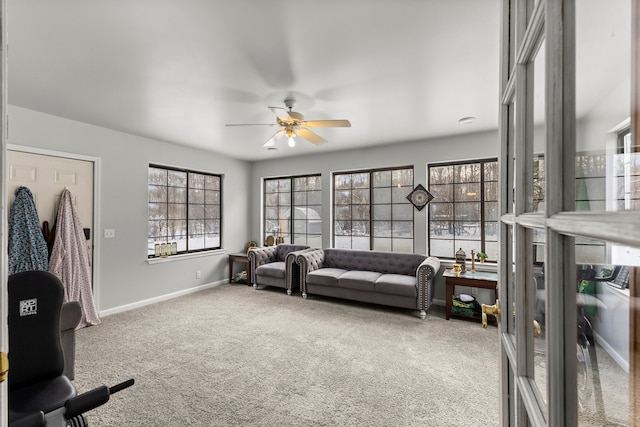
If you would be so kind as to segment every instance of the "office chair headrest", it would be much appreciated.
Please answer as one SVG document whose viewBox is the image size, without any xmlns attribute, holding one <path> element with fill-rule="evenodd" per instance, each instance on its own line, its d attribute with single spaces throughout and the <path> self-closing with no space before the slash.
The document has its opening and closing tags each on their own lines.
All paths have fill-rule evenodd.
<svg viewBox="0 0 640 427">
<path fill-rule="evenodd" d="M 10 371 L 8 380 L 9 390 L 61 375 L 64 368 L 64 358 L 60 341 L 60 316 L 64 293 L 63 285 L 59 279 L 54 275 L 45 271 L 28 271 L 9 275 L 8 282 L 9 312 L 8 317 L 9 341 L 9 355 Z"/>
</svg>

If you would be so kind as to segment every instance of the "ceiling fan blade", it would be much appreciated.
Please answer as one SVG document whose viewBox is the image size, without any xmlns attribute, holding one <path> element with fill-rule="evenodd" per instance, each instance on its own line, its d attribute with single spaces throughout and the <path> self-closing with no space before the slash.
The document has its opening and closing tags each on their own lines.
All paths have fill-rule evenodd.
<svg viewBox="0 0 640 427">
<path fill-rule="evenodd" d="M 301 125 L 307 127 L 351 127 L 351 123 L 347 120 L 316 120 L 312 121 L 305 121 L 301 122 Z"/>
<path fill-rule="evenodd" d="M 296 134 L 301 137 L 311 142 L 316 145 L 321 145 L 327 142 L 327 140 L 321 137 L 315 133 L 305 128 L 301 128 L 297 130 Z"/>
<path fill-rule="evenodd" d="M 280 120 L 285 121 L 291 121 L 292 119 L 288 112 L 283 108 L 270 106 L 268 107 Z"/>
<path fill-rule="evenodd" d="M 273 146 L 281 137 L 285 135 L 285 130 L 281 129 L 274 134 L 263 146 L 266 147 Z"/>
<path fill-rule="evenodd" d="M 275 123 L 270 123 L 266 124 L 262 123 L 258 124 L 251 123 L 247 123 L 245 124 L 226 124 L 224 125 L 228 127 L 241 126 L 273 126 L 278 125 Z"/>
</svg>

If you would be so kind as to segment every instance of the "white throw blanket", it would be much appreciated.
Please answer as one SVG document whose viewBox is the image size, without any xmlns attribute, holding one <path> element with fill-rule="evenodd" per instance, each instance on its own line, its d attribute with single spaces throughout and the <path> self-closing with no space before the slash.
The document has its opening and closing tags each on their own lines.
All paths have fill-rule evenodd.
<svg viewBox="0 0 640 427">
<path fill-rule="evenodd" d="M 78 301 L 82 308 L 82 317 L 77 329 L 87 326 L 99 324 L 100 320 L 93 301 L 91 270 L 86 240 L 71 193 L 68 189 L 64 189 L 61 198 L 57 213 L 55 238 L 49 264 L 49 271 L 59 277 L 65 288 L 65 301 Z"/>
</svg>

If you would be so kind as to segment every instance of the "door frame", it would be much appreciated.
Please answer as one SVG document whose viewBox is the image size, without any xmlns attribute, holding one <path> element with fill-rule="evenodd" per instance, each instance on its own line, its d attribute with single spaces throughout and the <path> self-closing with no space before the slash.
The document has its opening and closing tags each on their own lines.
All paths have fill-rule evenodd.
<svg viewBox="0 0 640 427">
<path fill-rule="evenodd" d="M 575 90 L 575 8 L 577 0 L 502 0 L 502 33 L 500 91 L 501 106 L 500 125 L 501 153 L 499 290 L 503 307 L 499 327 L 501 362 L 501 425 L 572 426 L 578 424 L 576 341 L 577 306 L 575 289 L 563 283 L 576 283 L 575 254 L 575 237 L 582 237 L 636 247 L 640 238 L 640 215 L 636 212 L 580 212 L 575 210 L 576 97 Z M 545 230 L 545 259 L 547 379 L 546 403 L 542 401 L 533 377 L 531 354 L 534 294 L 531 290 L 531 234 L 534 229 Z M 530 111 L 533 105 L 529 68 L 535 57 L 539 37 L 543 37 L 545 44 L 545 213 L 533 212 L 531 205 L 530 170 L 533 160 L 531 127 L 533 119 Z M 637 77 L 639 69 L 640 32 L 637 28 L 640 16 L 640 0 L 630 0 L 632 7 L 632 75 Z M 632 83 L 631 123 L 638 129 L 640 96 L 639 80 Z M 638 368 L 633 361 L 639 359 L 636 344 L 635 353 L 631 354 L 630 377 Z M 631 305 L 630 317 L 638 323 L 638 306 Z M 638 419 L 637 407 L 630 406 L 630 418 Z M 630 389 L 630 397 L 638 394 L 637 381 Z M 632 130 L 633 144 L 638 147 L 638 133 Z M 630 336 L 631 352 L 635 345 Z"/>
<path fill-rule="evenodd" d="M 100 284 L 99 282 L 100 258 L 101 234 L 99 233 L 100 227 L 100 195 L 99 191 L 100 187 L 100 173 L 101 159 L 97 157 L 33 147 L 13 144 L 7 144 L 6 150 L 63 158 L 74 160 L 93 162 L 93 222 L 91 225 L 93 231 L 92 266 L 92 271 L 93 297 L 95 306 L 99 309 L 100 305 Z M 7 187 L 4 183 L 2 187 Z"/>
</svg>

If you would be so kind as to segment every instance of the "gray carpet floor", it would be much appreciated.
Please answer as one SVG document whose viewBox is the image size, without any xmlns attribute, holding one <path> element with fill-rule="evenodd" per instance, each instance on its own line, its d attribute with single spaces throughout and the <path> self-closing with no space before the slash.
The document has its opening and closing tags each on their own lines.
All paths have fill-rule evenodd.
<svg viewBox="0 0 640 427">
<path fill-rule="evenodd" d="M 137 382 L 134 386 L 112 396 L 107 404 L 86 414 L 91 426 L 435 426 L 496 425 L 499 411 L 499 377 L 497 328 L 483 329 L 478 323 L 462 320 L 445 320 L 443 311 L 434 306 L 424 321 L 411 311 L 320 297 L 287 296 L 282 289 L 257 290 L 240 284 L 228 284 L 141 308 L 105 317 L 100 325 L 78 330 L 75 386 L 82 392 L 103 384 L 112 385 L 132 377 Z"/>
</svg>

